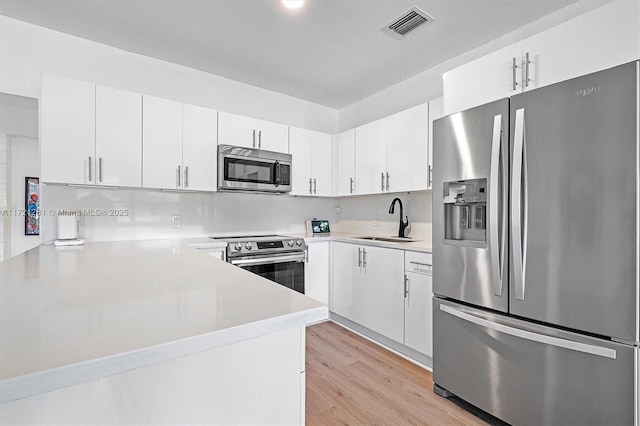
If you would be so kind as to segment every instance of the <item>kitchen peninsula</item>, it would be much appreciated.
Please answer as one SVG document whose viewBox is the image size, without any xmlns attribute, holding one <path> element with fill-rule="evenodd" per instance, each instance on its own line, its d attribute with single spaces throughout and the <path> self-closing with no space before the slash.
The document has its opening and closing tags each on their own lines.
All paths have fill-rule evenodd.
<svg viewBox="0 0 640 426">
<path fill-rule="evenodd" d="M 305 325 L 328 318 L 328 307 L 305 296 L 207 255 L 202 249 L 219 244 L 209 239 L 194 239 L 90 243 L 76 247 L 41 246 L 0 264 L 0 423 L 150 424 L 245 423 L 304 424 L 304 373 Z"/>
</svg>

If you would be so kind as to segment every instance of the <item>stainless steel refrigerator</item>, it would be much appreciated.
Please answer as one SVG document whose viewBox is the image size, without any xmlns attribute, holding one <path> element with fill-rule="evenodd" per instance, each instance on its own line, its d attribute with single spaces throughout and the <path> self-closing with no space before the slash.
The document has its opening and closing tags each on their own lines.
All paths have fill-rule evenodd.
<svg viewBox="0 0 640 426">
<path fill-rule="evenodd" d="M 639 62 L 635 62 L 531 91 L 442 118 L 434 123 L 433 244 L 434 391 L 446 397 L 452 394 L 505 421 L 514 424 L 638 424 L 639 334 L 640 330 L 639 253 L 639 109 Z"/>
</svg>

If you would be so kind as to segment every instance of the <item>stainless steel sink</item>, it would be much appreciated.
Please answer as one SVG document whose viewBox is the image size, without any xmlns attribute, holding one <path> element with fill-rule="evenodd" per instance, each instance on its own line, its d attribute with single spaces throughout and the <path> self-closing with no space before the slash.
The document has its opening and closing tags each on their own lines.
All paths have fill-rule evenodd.
<svg viewBox="0 0 640 426">
<path fill-rule="evenodd" d="M 413 238 L 409 237 L 388 237 L 368 236 L 365 236 L 361 237 L 355 237 L 359 239 L 374 241 L 391 242 L 400 243 L 413 242 L 420 241 L 418 240 L 414 240 Z"/>
</svg>

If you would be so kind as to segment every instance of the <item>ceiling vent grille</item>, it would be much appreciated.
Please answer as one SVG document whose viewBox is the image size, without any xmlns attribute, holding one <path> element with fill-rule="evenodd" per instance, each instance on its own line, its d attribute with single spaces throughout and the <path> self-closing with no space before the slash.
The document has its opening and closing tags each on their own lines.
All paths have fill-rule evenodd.
<svg viewBox="0 0 640 426">
<path fill-rule="evenodd" d="M 398 39 L 401 39 L 409 33 L 424 24 L 433 21 L 434 18 L 417 7 L 413 7 L 384 27 L 382 29 Z"/>
</svg>

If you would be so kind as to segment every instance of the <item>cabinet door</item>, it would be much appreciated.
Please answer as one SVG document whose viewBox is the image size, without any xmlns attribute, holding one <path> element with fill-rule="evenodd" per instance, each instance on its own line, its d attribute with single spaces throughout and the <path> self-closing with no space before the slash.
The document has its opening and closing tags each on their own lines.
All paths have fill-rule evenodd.
<svg viewBox="0 0 640 426">
<path fill-rule="evenodd" d="M 518 42 L 446 72 L 443 76 L 443 106 L 444 116 L 521 92 L 521 71 L 522 43 Z M 513 84 L 513 58 L 517 59 L 516 80 L 518 84 L 514 91 Z"/>
<path fill-rule="evenodd" d="M 256 119 L 226 112 L 220 111 L 218 114 L 218 144 L 240 146 L 252 148 L 257 146 L 257 138 Z"/>
<path fill-rule="evenodd" d="M 292 175 L 291 179 L 292 183 L 291 195 L 312 195 L 312 165 L 311 161 L 312 155 L 312 132 L 309 130 L 291 127 L 290 132 L 290 152 L 292 156 Z"/>
<path fill-rule="evenodd" d="M 311 165 L 313 181 L 313 195 L 324 196 L 332 196 L 332 135 L 326 133 L 311 131 L 312 140 Z"/>
<path fill-rule="evenodd" d="M 329 241 L 323 241 L 321 242 L 310 242 L 307 246 L 307 262 L 305 265 L 305 295 L 315 299 L 325 304 L 329 302 Z"/>
<path fill-rule="evenodd" d="M 640 7 L 638 0 L 620 0 L 608 4 L 524 40 L 523 45 L 523 54 L 529 53 L 529 76 L 530 80 L 527 89 L 533 89 L 605 69 L 636 60 L 640 57 L 640 27 L 639 23 Z"/>
<path fill-rule="evenodd" d="M 355 188 L 355 128 L 341 133 L 337 135 L 337 196 L 343 196 L 354 194 Z"/>
<path fill-rule="evenodd" d="M 183 158 L 183 188 L 192 190 L 215 191 L 217 187 L 217 111 L 192 105 L 183 104 L 182 138 L 183 144 L 182 152 Z"/>
<path fill-rule="evenodd" d="M 174 189 L 182 187 L 182 104 L 178 102 L 144 95 L 143 100 L 143 186 L 149 188 L 163 188 Z"/>
<path fill-rule="evenodd" d="M 96 90 L 96 184 L 137 187 L 142 185 L 142 94 L 97 85 Z"/>
<path fill-rule="evenodd" d="M 430 275 L 407 272 L 405 274 L 406 283 L 405 302 L 405 316 L 404 345 L 432 357 L 432 276 Z"/>
<path fill-rule="evenodd" d="M 388 117 L 387 162 L 387 182 L 385 186 L 391 192 L 395 192 L 427 189 L 427 162 L 429 115 L 427 102 L 420 105 L 392 115 Z"/>
<path fill-rule="evenodd" d="M 443 116 L 443 99 L 444 98 L 440 97 L 429 102 L 429 133 L 428 156 L 428 175 L 427 188 L 432 190 L 433 168 L 433 122 Z"/>
<path fill-rule="evenodd" d="M 366 194 L 371 194 L 384 192 L 383 177 L 386 172 L 386 155 L 387 123 L 387 119 L 381 119 L 356 128 L 355 132 L 356 144 L 356 160 L 355 164 L 356 180 L 356 186 L 355 191 L 357 195 Z"/>
<path fill-rule="evenodd" d="M 256 120 L 256 124 L 258 147 L 261 149 L 278 152 L 289 152 L 289 127 L 285 125 L 263 120 Z"/>
<path fill-rule="evenodd" d="M 43 182 L 53 182 L 79 184 L 91 184 L 95 182 L 95 85 L 89 83 L 43 74 L 40 109 L 41 141 L 41 177 Z"/>
<path fill-rule="evenodd" d="M 404 251 L 367 246 L 363 250 L 364 275 L 362 285 L 357 288 L 358 296 L 362 301 L 363 311 L 361 324 L 374 331 L 401 343 L 403 342 L 404 324 Z"/>
<path fill-rule="evenodd" d="M 360 246 L 346 243 L 334 242 L 333 247 L 332 267 L 333 273 L 330 310 L 348 319 L 358 323 L 362 323 L 362 295 L 360 291 L 361 269 L 359 265 L 359 249 L 362 250 Z"/>
</svg>

